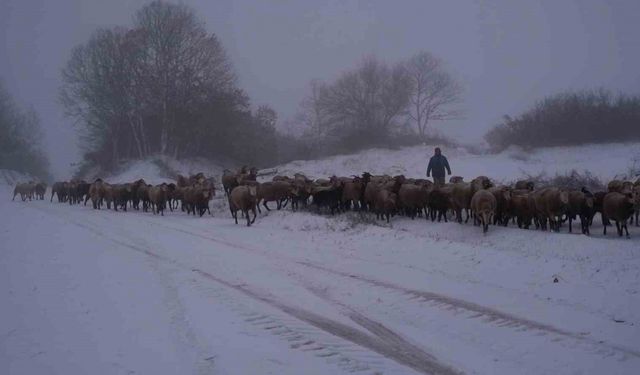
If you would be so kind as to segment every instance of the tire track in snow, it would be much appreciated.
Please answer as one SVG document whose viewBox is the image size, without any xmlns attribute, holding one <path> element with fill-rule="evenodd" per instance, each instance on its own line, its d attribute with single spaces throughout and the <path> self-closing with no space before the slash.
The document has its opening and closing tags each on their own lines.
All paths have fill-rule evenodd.
<svg viewBox="0 0 640 375">
<path fill-rule="evenodd" d="M 593 347 L 600 348 L 604 347 L 613 352 L 640 358 L 640 351 L 622 346 L 605 342 L 596 338 L 588 337 L 575 332 L 567 331 L 549 324 L 539 322 L 472 302 L 428 291 L 408 289 L 391 283 L 333 269 L 310 262 L 297 260 L 291 257 L 287 257 L 212 237 L 199 233 L 180 228 L 176 228 L 165 224 L 159 224 L 164 228 L 196 236 L 220 244 L 237 249 L 278 259 L 288 262 L 293 262 L 304 266 L 365 283 L 371 285 L 402 293 L 409 296 L 411 300 L 418 300 L 424 303 L 428 302 L 445 309 L 455 311 L 464 310 L 471 313 L 470 318 L 474 319 L 483 318 L 484 322 L 503 328 L 513 329 L 517 332 L 525 332 L 533 330 L 564 337 L 588 344 Z"/>
<path fill-rule="evenodd" d="M 194 272 L 206 278 L 236 290 L 254 299 L 259 300 L 326 332 L 359 345 L 425 374 L 460 374 L 461 372 L 439 362 L 436 358 L 404 340 L 398 334 L 389 335 L 371 336 L 343 323 L 332 320 L 310 311 L 279 302 L 271 297 L 253 291 L 244 285 L 235 285 L 199 269 L 193 269 Z"/>
<path fill-rule="evenodd" d="M 448 310 L 464 310 L 468 311 L 473 319 L 482 318 L 489 323 L 494 323 L 501 327 L 507 327 L 516 329 L 521 328 L 535 330 L 566 337 L 579 341 L 588 343 L 595 346 L 603 346 L 613 351 L 635 357 L 640 358 L 640 351 L 608 343 L 572 332 L 561 329 L 551 325 L 534 321 L 495 309 L 464 300 L 451 297 L 444 295 L 426 291 L 405 288 L 395 284 L 370 278 L 365 276 L 336 270 L 309 262 L 301 261 L 297 263 L 308 267 L 353 280 L 357 280 L 367 284 L 402 293 L 409 296 L 413 300 L 417 299 L 424 303 L 429 302 Z"/>
<path fill-rule="evenodd" d="M 210 273 L 197 268 L 192 268 L 172 258 L 151 251 L 140 246 L 130 244 L 120 240 L 107 236 L 98 229 L 70 218 L 69 215 L 63 214 L 65 221 L 87 230 L 100 237 L 126 248 L 151 257 L 156 260 L 162 260 L 180 268 L 189 270 L 204 278 L 237 291 L 251 298 L 276 308 L 284 313 L 332 335 L 340 338 L 377 353 L 386 358 L 425 374 L 462 374 L 462 372 L 438 361 L 435 357 L 405 340 L 399 334 L 372 336 L 348 325 L 322 316 L 311 311 L 283 303 L 270 296 L 252 290 L 244 284 L 235 284 L 215 276 Z M 380 324 L 361 316 L 361 321 L 367 321 L 371 324 L 382 326 Z M 312 351 L 323 350 L 323 346 L 317 346 L 306 349 Z M 304 342 L 300 347 L 314 344 L 313 342 Z M 227 246 L 237 248 L 235 244 L 228 243 Z M 52 213 L 45 209 L 35 208 L 48 213 Z M 269 329 L 278 328 L 277 324 Z"/>
</svg>

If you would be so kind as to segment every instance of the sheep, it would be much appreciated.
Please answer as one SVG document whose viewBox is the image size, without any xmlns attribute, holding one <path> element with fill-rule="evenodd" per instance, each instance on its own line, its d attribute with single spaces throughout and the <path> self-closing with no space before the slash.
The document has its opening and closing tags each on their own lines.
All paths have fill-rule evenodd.
<svg viewBox="0 0 640 375">
<path fill-rule="evenodd" d="M 57 194 L 58 202 L 62 202 L 66 201 L 66 193 L 65 182 L 60 181 L 56 182 L 52 185 L 52 186 L 50 202 L 52 202 L 53 196 Z"/>
<path fill-rule="evenodd" d="M 469 212 L 471 199 L 475 191 L 470 183 L 461 182 L 457 183 L 451 184 L 451 200 L 452 208 L 455 213 L 456 221 L 461 224 L 463 223 L 462 216 L 462 212 L 464 209 L 467 213 L 467 217 L 465 222 L 467 222 L 469 218 Z"/>
<path fill-rule="evenodd" d="M 38 182 L 35 186 L 35 192 L 37 199 L 42 200 L 44 200 L 44 196 L 46 192 L 47 186 L 47 184 L 43 182 Z"/>
<path fill-rule="evenodd" d="M 403 184 L 398 193 L 398 206 L 405 211 L 405 214 L 414 219 L 417 213 L 424 210 L 426 219 L 428 219 L 427 211 L 427 207 L 429 200 L 429 196 L 432 188 L 430 186 L 426 185 Z"/>
<path fill-rule="evenodd" d="M 511 203 L 510 210 L 511 216 L 516 217 L 516 221 L 519 228 L 529 229 L 533 218 L 535 215 L 535 206 L 531 204 L 530 199 L 528 193 L 516 193 L 512 192 L 511 199 Z"/>
<path fill-rule="evenodd" d="M 32 184 L 28 183 L 18 183 L 14 189 L 14 191 L 12 201 L 15 199 L 16 195 L 18 195 L 19 194 L 22 201 L 26 201 L 27 199 L 31 200 L 31 193 L 34 186 Z"/>
<path fill-rule="evenodd" d="M 256 208 L 258 202 L 257 195 L 257 186 L 245 185 L 235 187 L 231 192 L 229 196 L 229 207 L 236 224 L 238 224 L 237 211 L 242 211 L 247 221 L 247 227 L 254 223 L 257 215 Z M 249 210 L 253 211 L 253 219 L 250 219 Z"/>
<path fill-rule="evenodd" d="M 185 187 L 190 185 L 188 179 L 182 175 L 180 174 L 178 174 L 176 179 L 176 183 L 178 187 Z M 226 169 L 225 172 L 227 171 Z"/>
<path fill-rule="evenodd" d="M 632 197 L 618 192 L 608 192 L 604 198 L 603 203 L 603 217 L 615 221 L 617 230 L 619 236 L 623 236 L 623 230 L 626 231 L 626 238 L 630 237 L 627 226 L 627 220 L 634 214 L 634 202 Z M 604 235 L 607 235 L 607 225 L 604 225 Z"/>
<path fill-rule="evenodd" d="M 287 200 L 297 190 L 293 184 L 283 181 L 276 181 L 274 182 L 267 182 L 259 184 L 257 189 L 258 205 L 261 200 L 263 205 L 268 211 L 272 210 L 268 207 L 267 203 L 273 201 L 277 202 L 277 210 L 280 210 L 283 206 L 283 201 Z"/>
<path fill-rule="evenodd" d="M 483 229 L 483 233 L 487 233 L 489 224 L 491 223 L 496 213 L 497 203 L 495 196 L 490 191 L 483 189 L 481 189 L 475 192 L 471 200 L 471 206 L 474 216 L 474 225 L 482 224 Z"/>
<path fill-rule="evenodd" d="M 131 185 L 131 196 L 132 206 L 135 210 L 139 210 L 139 205 L 141 198 L 140 194 L 138 194 L 139 189 L 144 186 L 145 187 L 146 187 L 146 183 L 144 179 L 140 179 L 136 181 L 134 181 Z"/>
<path fill-rule="evenodd" d="M 640 226 L 639 220 L 640 212 L 640 183 L 636 184 L 638 185 L 634 185 L 633 192 L 634 203 L 635 223 L 636 226 Z"/>
<path fill-rule="evenodd" d="M 343 209 L 349 209 L 352 203 L 355 208 L 357 203 L 359 209 L 362 209 L 363 207 L 362 203 L 366 187 L 369 182 L 371 175 L 365 172 L 362 176 L 362 178 L 356 176 L 349 181 L 347 181 L 344 185 L 342 200 Z"/>
<path fill-rule="evenodd" d="M 569 222 L 569 232 L 572 233 L 572 221 L 578 217 L 580 218 L 582 234 L 590 235 L 589 226 L 590 218 L 592 215 L 594 204 L 593 199 L 593 195 L 584 188 L 580 191 L 570 191 L 568 194 L 569 202 L 567 211 L 567 215 Z"/>
<path fill-rule="evenodd" d="M 150 201 L 149 200 L 149 191 L 152 186 L 145 183 L 141 183 L 138 187 L 136 192 L 137 198 L 143 205 L 143 212 L 147 212 L 148 210 Z"/>
<path fill-rule="evenodd" d="M 451 176 L 449 180 L 449 183 L 459 183 L 464 182 L 462 176 Z"/>
<path fill-rule="evenodd" d="M 183 188 L 183 204 L 184 204 L 188 214 L 190 213 L 194 215 L 197 213 L 201 218 L 208 209 L 208 204 L 211 197 L 211 189 L 205 186 L 201 185 L 196 185 L 191 187 Z"/>
<path fill-rule="evenodd" d="M 451 198 L 453 184 L 448 184 L 450 185 L 436 186 L 433 187 L 429 196 L 429 203 L 428 205 L 432 221 L 435 221 L 436 217 L 439 223 L 443 217 L 445 222 L 447 222 L 447 211 L 452 207 Z"/>
<path fill-rule="evenodd" d="M 496 199 L 497 204 L 496 211 L 493 224 L 495 225 L 499 223 L 504 226 L 507 226 L 510 219 L 510 209 L 512 197 L 510 188 L 506 186 L 495 186 L 488 189 L 489 192 L 493 194 Z"/>
<path fill-rule="evenodd" d="M 385 189 L 397 194 L 405 180 L 405 177 L 402 175 L 392 177 L 388 176 L 373 176 L 369 175 L 369 181 L 366 186 L 364 192 L 364 196 L 363 198 L 365 207 L 370 210 L 372 209 L 377 195 L 379 190 Z"/>
<path fill-rule="evenodd" d="M 546 230 L 546 222 L 549 221 L 550 229 L 559 233 L 562 216 L 566 213 L 569 203 L 568 192 L 552 187 L 548 187 L 533 193 L 537 216 L 539 222 L 539 226 L 544 230 Z"/>
<path fill-rule="evenodd" d="M 633 187 L 633 183 L 631 181 L 613 180 L 608 183 L 607 189 L 608 187 L 608 192 L 618 192 L 624 194 L 632 194 Z"/>
<path fill-rule="evenodd" d="M 343 184 L 338 182 L 333 185 L 329 186 L 324 186 L 314 187 L 312 190 L 312 203 L 316 208 L 319 213 L 322 207 L 328 207 L 332 216 L 335 212 L 340 210 L 340 205 L 343 192 Z"/>
<path fill-rule="evenodd" d="M 390 221 L 390 216 L 395 214 L 397 206 L 397 194 L 390 191 L 386 189 L 382 189 L 378 191 L 374 204 L 374 208 L 376 215 L 377 219 L 386 219 L 387 223 L 391 222 Z"/>
<path fill-rule="evenodd" d="M 153 186 L 148 189 L 149 200 L 151 204 L 154 215 L 160 213 L 164 217 L 164 209 L 166 208 L 167 186 L 165 183 L 159 185 Z"/>
<path fill-rule="evenodd" d="M 529 180 L 518 180 L 515 184 L 515 189 L 533 191 L 535 186 L 534 182 Z"/>
<path fill-rule="evenodd" d="M 299 204 L 302 203 L 305 208 L 309 200 L 308 199 L 311 195 L 312 190 L 312 186 L 311 184 L 300 179 L 294 179 L 293 183 L 295 187 L 292 192 L 291 196 L 292 210 L 296 211 L 295 210 L 299 208 Z"/>
<path fill-rule="evenodd" d="M 93 209 L 99 209 L 101 208 L 105 193 L 105 183 L 100 179 L 96 179 L 89 189 L 89 195 L 92 201 Z"/>
<path fill-rule="evenodd" d="M 223 188 L 225 192 L 225 195 L 228 197 L 230 193 L 235 187 L 239 185 L 237 178 L 237 175 L 232 173 L 230 170 L 225 169 L 223 174 L 222 179 Z"/>
<path fill-rule="evenodd" d="M 113 207 L 115 211 L 118 211 L 118 207 L 119 207 L 126 212 L 128 203 L 132 198 L 132 190 L 133 192 L 132 184 L 120 184 L 116 185 L 112 185 L 112 197 Z"/>
</svg>

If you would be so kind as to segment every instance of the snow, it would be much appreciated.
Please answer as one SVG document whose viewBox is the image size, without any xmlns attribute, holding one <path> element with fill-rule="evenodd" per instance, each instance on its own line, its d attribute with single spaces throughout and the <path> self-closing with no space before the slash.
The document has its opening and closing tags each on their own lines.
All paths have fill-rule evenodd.
<svg viewBox="0 0 640 375">
<path fill-rule="evenodd" d="M 485 175 L 503 181 L 512 181 L 527 175 L 537 175 L 543 172 L 550 176 L 567 173 L 574 169 L 580 172 L 587 170 L 604 180 L 611 180 L 631 167 L 640 168 L 640 143 L 620 143 L 569 147 L 553 147 L 528 151 L 512 148 L 498 154 L 476 154 L 468 152 L 465 148 L 451 148 L 441 147 L 443 153 L 449 160 L 453 175 L 463 176 L 467 180 L 480 175 Z M 415 146 L 397 150 L 373 149 L 350 155 L 342 155 L 315 161 L 296 161 L 277 167 L 280 174 L 292 174 L 302 170 L 314 177 L 324 177 L 332 175 L 359 175 L 366 171 L 373 174 L 387 174 L 392 175 L 403 174 L 408 177 L 424 177 L 429 157 L 433 154 L 433 146 Z"/>
<path fill-rule="evenodd" d="M 231 374 L 456 373 L 485 374 L 598 373 L 637 374 L 640 368 L 640 228 L 630 227 L 631 239 L 602 235 L 600 223 L 595 223 L 591 235 L 555 233 L 492 226 L 485 237 L 476 226 L 394 217 L 390 225 L 353 212 L 330 218 L 306 212 L 276 211 L 261 214 L 252 228 L 234 224 L 221 196 L 212 203 L 213 215 L 199 218 L 173 211 L 162 217 L 130 210 L 124 213 L 43 201 L 12 202 L 0 199 L 0 299 L 0 362 L 4 373 L 78 373 Z M 514 149 L 499 155 L 473 155 L 461 150 L 444 150 L 456 174 L 519 177 L 521 170 L 550 173 L 588 169 L 605 179 L 627 168 L 639 146 L 623 144 L 566 149 L 548 149 L 528 154 L 526 160 L 512 159 Z M 380 150 L 279 166 L 278 173 L 304 172 L 314 177 L 369 172 L 421 176 L 429 148 L 416 147 L 397 151 Z M 166 180 L 156 163 L 136 162 L 108 181 Z M 174 171 L 220 170 L 203 162 L 192 164 L 173 162 Z M 0 194 L 11 197 L 10 186 L 0 184 Z"/>
</svg>

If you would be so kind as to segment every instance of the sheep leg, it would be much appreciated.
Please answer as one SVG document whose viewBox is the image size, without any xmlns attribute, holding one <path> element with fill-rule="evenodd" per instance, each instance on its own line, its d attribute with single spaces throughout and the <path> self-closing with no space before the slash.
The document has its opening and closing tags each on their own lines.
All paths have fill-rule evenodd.
<svg viewBox="0 0 640 375">
<path fill-rule="evenodd" d="M 626 233 L 626 238 L 630 238 L 630 237 L 627 226 L 627 222 L 625 221 L 622 225 Z M 621 231 L 622 233 L 622 230 Z"/>
<path fill-rule="evenodd" d="M 234 211 L 231 207 L 230 209 L 231 213 L 233 218 L 234 218 L 235 222 L 235 224 L 238 224 L 237 215 L 237 211 Z"/>
<path fill-rule="evenodd" d="M 253 215 L 254 215 L 252 220 L 251 221 L 252 225 L 255 221 L 257 216 L 256 210 L 256 208 L 254 205 L 252 208 Z M 247 218 L 248 216 L 248 211 L 247 213 Z"/>
<path fill-rule="evenodd" d="M 265 199 L 263 202 L 263 206 L 269 211 L 272 210 L 267 206 L 267 202 Z"/>
<path fill-rule="evenodd" d="M 569 233 L 572 233 L 572 222 L 573 220 L 570 216 L 569 218 Z"/>
</svg>

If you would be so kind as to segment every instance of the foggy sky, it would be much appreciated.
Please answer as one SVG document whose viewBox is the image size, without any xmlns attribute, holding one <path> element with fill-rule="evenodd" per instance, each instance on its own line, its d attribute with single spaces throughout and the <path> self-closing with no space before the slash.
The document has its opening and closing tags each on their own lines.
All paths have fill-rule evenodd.
<svg viewBox="0 0 640 375">
<path fill-rule="evenodd" d="M 254 106 L 270 104 L 282 119 L 293 115 L 309 81 L 315 78 L 330 80 L 356 64 L 364 55 L 373 53 L 390 63 L 404 59 L 423 48 L 444 59 L 452 73 L 460 79 L 466 88 L 463 106 L 465 120 L 436 123 L 438 129 L 463 141 L 476 141 L 505 114 L 515 115 L 543 96 L 567 89 L 605 87 L 630 93 L 640 93 L 640 1 L 593 1 L 589 0 L 521 1 L 500 0 L 472 1 L 445 0 L 439 1 L 284 1 L 192 0 L 183 2 L 194 8 L 209 30 L 219 36 L 235 68 L 241 87 L 248 92 Z M 60 178 L 70 177 L 72 163 L 79 158 L 76 135 L 69 119 L 64 117 L 58 98 L 60 72 L 75 45 L 86 42 L 95 28 L 131 24 L 132 14 L 147 1 L 137 0 L 0 0 L 0 77 L 20 104 L 33 107 L 41 117 L 46 136 L 45 145 L 50 156 L 54 175 Z"/>
</svg>

